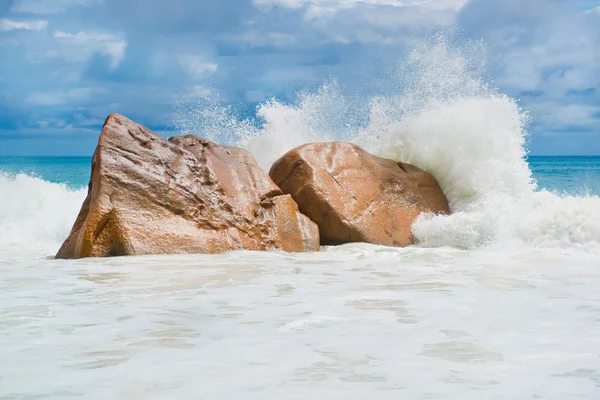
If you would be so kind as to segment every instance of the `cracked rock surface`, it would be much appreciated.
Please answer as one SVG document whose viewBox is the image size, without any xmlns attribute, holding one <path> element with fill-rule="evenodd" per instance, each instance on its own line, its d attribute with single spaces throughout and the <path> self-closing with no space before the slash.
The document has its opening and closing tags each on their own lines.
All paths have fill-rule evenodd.
<svg viewBox="0 0 600 400">
<path fill-rule="evenodd" d="M 70 234 L 57 254 L 57 258 L 74 258 L 150 254 L 217 253 L 238 249 L 259 250 L 282 250 L 292 252 L 319 251 L 319 236 L 317 226 L 299 211 L 297 205 L 291 196 L 284 194 L 258 165 L 251 154 L 243 149 L 218 145 L 194 135 L 176 137 L 166 140 L 140 125 L 118 114 L 111 114 L 105 122 L 93 160 L 88 195 Z"/>
<path fill-rule="evenodd" d="M 422 213 L 449 213 L 447 200 L 434 177 L 428 173 L 412 165 L 399 163 L 372 155 L 356 145 L 344 142 L 306 144 L 292 150 L 275 162 L 270 171 L 271 178 L 285 193 L 290 194 L 298 204 L 301 212 L 319 225 L 321 244 L 332 245 L 355 242 L 363 242 L 391 246 L 407 246 L 414 243 L 411 227 L 416 218 Z"/>
</svg>

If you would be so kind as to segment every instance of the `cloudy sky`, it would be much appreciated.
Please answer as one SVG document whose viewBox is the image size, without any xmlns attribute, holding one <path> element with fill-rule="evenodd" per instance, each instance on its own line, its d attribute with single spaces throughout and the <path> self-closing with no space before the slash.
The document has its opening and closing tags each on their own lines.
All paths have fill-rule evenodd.
<svg viewBox="0 0 600 400">
<path fill-rule="evenodd" d="M 487 73 L 491 83 L 515 98 L 532 115 L 530 148 L 531 154 L 600 154 L 600 0 L 160 0 L 0 0 L 0 155 L 92 155 L 103 120 L 110 112 L 119 112 L 165 135 L 175 130 L 178 106 L 196 95 L 215 91 L 244 114 L 251 114 L 258 103 L 274 97 L 292 103 L 299 90 L 312 90 L 334 76 L 343 87 L 368 87 L 371 78 L 398 61 L 421 42 L 443 31 L 458 32 L 462 40 L 483 40 L 487 49 Z"/>
</svg>

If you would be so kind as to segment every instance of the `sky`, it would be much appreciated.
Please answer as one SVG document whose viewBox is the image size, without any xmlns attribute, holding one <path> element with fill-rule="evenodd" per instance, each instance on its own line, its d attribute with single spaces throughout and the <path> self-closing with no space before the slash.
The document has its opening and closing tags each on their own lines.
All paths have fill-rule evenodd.
<svg viewBox="0 0 600 400">
<path fill-rule="evenodd" d="M 258 104 L 275 97 L 284 102 L 293 102 L 299 91 L 314 90 L 329 79 L 336 78 L 343 87 L 367 90 L 372 80 L 424 41 L 441 32 L 456 31 L 462 40 L 483 41 L 486 47 L 487 77 L 499 90 L 517 99 L 520 106 L 531 115 L 529 150 L 532 155 L 600 155 L 600 0 L 167 0 L 0 0 L 0 155 L 92 155 L 104 118 L 116 111 L 166 136 L 175 132 L 180 105 L 211 91 L 245 115 L 251 115 Z"/>
</svg>

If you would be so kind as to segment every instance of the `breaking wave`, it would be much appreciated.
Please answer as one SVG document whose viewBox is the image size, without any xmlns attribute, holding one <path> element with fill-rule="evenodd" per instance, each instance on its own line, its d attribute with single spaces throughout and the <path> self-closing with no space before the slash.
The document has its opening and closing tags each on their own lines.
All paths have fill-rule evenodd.
<svg viewBox="0 0 600 400">
<path fill-rule="evenodd" d="M 214 102 L 208 107 L 181 113 L 179 120 L 182 131 L 207 133 L 215 141 L 229 140 L 250 150 L 267 171 L 274 161 L 289 150 L 304 143 L 337 140 L 351 140 L 376 155 L 413 164 L 433 174 L 438 180 L 449 201 L 453 214 L 449 216 L 422 215 L 413 226 L 413 231 L 423 247 L 449 246 L 468 249 L 491 245 L 528 244 L 537 247 L 587 247 L 600 245 L 600 199 L 596 196 L 574 196 L 538 191 L 526 158 L 529 115 L 510 97 L 488 84 L 485 75 L 486 48 L 482 42 L 469 42 L 457 44 L 446 36 L 441 35 L 411 52 L 402 63 L 385 76 L 384 93 L 365 94 L 370 90 L 354 90 L 354 94 L 349 94 L 334 80 L 328 81 L 314 92 L 300 93 L 295 104 L 287 104 L 274 99 L 257 106 L 257 120 L 237 119 L 230 109 Z"/>
<path fill-rule="evenodd" d="M 67 237 L 84 200 L 87 190 L 82 188 L 76 190 L 68 188 L 65 184 L 51 183 L 38 178 L 24 174 L 9 174 L 0 172 L 0 250 L 16 245 L 35 247 L 57 247 Z"/>
</svg>

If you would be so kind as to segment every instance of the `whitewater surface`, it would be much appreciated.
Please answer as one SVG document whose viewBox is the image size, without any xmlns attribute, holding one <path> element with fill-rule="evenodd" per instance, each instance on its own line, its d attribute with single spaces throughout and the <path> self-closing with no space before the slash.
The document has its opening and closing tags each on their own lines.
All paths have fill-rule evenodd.
<svg viewBox="0 0 600 400">
<path fill-rule="evenodd" d="M 598 257 L 573 252 L 533 251 L 515 253 L 466 251 L 451 249 L 393 249 L 359 244 L 326 249 L 318 254 L 247 253 L 238 252 L 217 256 L 155 256 L 72 261 L 60 261 L 21 252 L 0 255 L 0 338 L 1 344 L 0 397 L 32 399 L 166 399 L 266 399 L 367 399 L 429 398 L 436 399 L 597 399 L 600 395 L 600 310 Z"/>
<path fill-rule="evenodd" d="M 86 194 L 86 189 L 47 181 L 27 173 L 0 172 L 0 399 L 205 399 L 368 399 L 599 399 L 600 388 L 600 198 L 574 182 L 572 191 L 563 193 L 539 189 L 525 160 L 528 116 L 513 99 L 486 85 L 481 43 L 457 46 L 440 37 L 435 43 L 415 50 L 385 81 L 385 91 L 348 93 L 333 79 L 314 92 L 301 93 L 296 103 L 286 104 L 273 99 L 259 106 L 256 120 L 240 118 L 216 96 L 182 108 L 179 133 L 200 133 L 217 142 L 242 145 L 252 151 L 265 169 L 288 150 L 303 143 L 330 140 L 351 140 L 377 155 L 417 165 L 436 176 L 454 211 L 450 216 L 422 215 L 412 227 L 419 245 L 400 250 L 364 244 L 325 248 L 318 254 L 298 254 L 235 252 L 220 255 L 160 256 L 55 261 L 53 256 L 68 234 Z M 567 167 L 547 161 L 545 182 L 552 182 L 554 174 L 564 181 Z M 60 167 L 60 175 L 73 169 Z"/>
<path fill-rule="evenodd" d="M 14 248 L 26 252 L 36 249 L 55 249 L 68 235 L 87 193 L 86 189 L 70 189 L 64 184 L 51 183 L 36 177 L 23 174 L 14 175 L 0 172 L 0 251 Z"/>
</svg>

